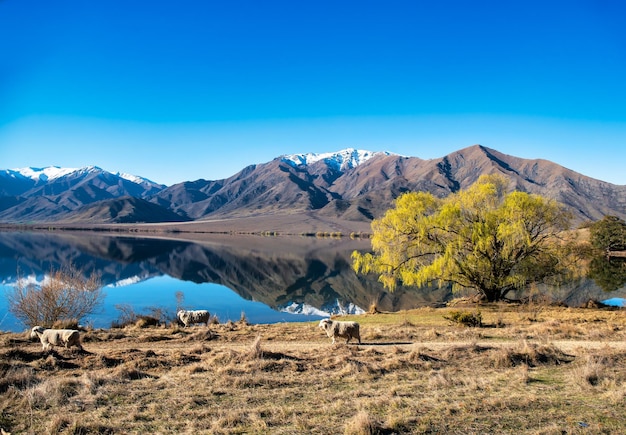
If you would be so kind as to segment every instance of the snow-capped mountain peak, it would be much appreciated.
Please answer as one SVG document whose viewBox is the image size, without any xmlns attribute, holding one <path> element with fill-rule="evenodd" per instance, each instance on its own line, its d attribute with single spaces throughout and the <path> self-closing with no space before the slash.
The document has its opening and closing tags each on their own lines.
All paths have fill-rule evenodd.
<svg viewBox="0 0 626 435">
<path fill-rule="evenodd" d="M 14 171 L 18 173 L 27 178 L 29 178 L 35 181 L 42 181 L 46 182 L 54 179 L 62 177 L 75 172 L 79 169 L 75 168 L 61 168 L 57 166 L 47 166 L 49 167 L 39 168 L 31 167 L 14 169 Z"/>
<path fill-rule="evenodd" d="M 281 156 L 281 160 L 293 166 L 307 166 L 319 161 L 323 160 L 330 166 L 340 171 L 356 167 L 377 155 L 389 155 L 392 153 L 386 152 L 375 152 L 364 150 L 358 150 L 353 148 L 349 148 L 337 152 L 321 153 L 309 153 L 285 155 Z"/>
<path fill-rule="evenodd" d="M 36 182 L 49 182 L 62 177 L 70 175 L 80 175 L 92 173 L 100 173 L 109 174 L 111 173 L 97 166 L 92 165 L 80 168 L 63 168 L 56 166 L 50 166 L 42 168 L 31 167 L 14 169 L 11 172 L 19 174 Z M 163 187 L 159 184 L 145 178 L 125 173 L 119 173 L 119 172 L 113 175 L 121 178 L 139 185 L 144 185 Z"/>
</svg>

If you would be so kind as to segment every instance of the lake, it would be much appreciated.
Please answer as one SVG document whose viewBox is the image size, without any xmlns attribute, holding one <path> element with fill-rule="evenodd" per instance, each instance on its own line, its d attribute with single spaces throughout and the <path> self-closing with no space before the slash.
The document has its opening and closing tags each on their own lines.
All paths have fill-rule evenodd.
<svg viewBox="0 0 626 435">
<path fill-rule="evenodd" d="M 177 304 L 177 293 L 182 296 L 183 307 L 190 309 L 207 309 L 222 322 L 239 320 L 243 314 L 250 323 L 268 323 L 318 320 L 336 313 L 361 313 L 375 302 L 380 310 L 393 311 L 442 304 L 453 297 L 449 288 L 414 289 L 400 286 L 392 293 L 386 291 L 374 276 L 356 275 L 352 269 L 350 255 L 354 250 L 367 251 L 371 247 L 368 239 L 235 235 L 177 234 L 166 237 L 144 237 L 83 231 L 30 232 L 10 231 L 0 233 L 0 282 L 3 288 L 0 300 L 0 330 L 21 331 L 26 328 L 8 311 L 5 292 L 13 286 L 19 276 L 39 281 L 49 272 L 69 263 L 88 274 L 95 272 L 100 273 L 106 296 L 102 310 L 84 319 L 83 323 L 96 327 L 108 327 L 122 315 L 118 307 L 130 307 L 136 314 L 149 314 L 154 308 L 174 315 Z M 575 307 L 591 299 L 625 298 L 626 287 L 606 295 L 591 280 L 581 280 L 551 291 L 556 298 Z"/>
<path fill-rule="evenodd" d="M 385 291 L 375 277 L 357 276 L 351 269 L 350 256 L 353 250 L 369 250 L 369 240 L 304 237 L 278 237 L 180 234 L 175 237 L 135 237 L 103 234 L 96 232 L 16 232 L 0 232 L 0 281 L 3 287 L 2 296 L 16 282 L 18 275 L 40 282 L 47 273 L 69 263 L 88 274 L 96 271 L 101 275 L 106 297 L 102 310 L 84 319 L 84 323 L 97 327 L 110 327 L 112 321 L 119 319 L 121 312 L 115 306 L 130 306 L 137 314 L 148 314 L 154 307 L 173 314 L 177 305 L 176 293 L 182 291 L 184 307 L 190 309 L 207 309 L 222 322 L 239 320 L 243 312 L 250 323 L 267 323 L 317 320 L 335 313 L 360 313 L 374 301 L 384 310 L 406 309 L 447 299 L 450 291 L 443 289 L 427 294 L 415 289 L 400 289 L 392 294 Z M 20 331 L 25 328 L 8 311 L 6 297 L 0 298 L 0 330 Z"/>
</svg>

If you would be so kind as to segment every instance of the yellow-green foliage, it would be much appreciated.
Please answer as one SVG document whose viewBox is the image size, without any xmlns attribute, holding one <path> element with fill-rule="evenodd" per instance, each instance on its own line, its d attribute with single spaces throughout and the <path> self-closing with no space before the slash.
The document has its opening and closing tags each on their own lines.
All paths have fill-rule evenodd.
<svg viewBox="0 0 626 435">
<path fill-rule="evenodd" d="M 455 290 L 467 288 L 474 289 L 487 300 L 494 301 L 502 299 L 511 291 L 548 278 L 564 276 L 576 269 L 576 259 L 557 236 L 569 226 L 570 217 L 557 202 L 539 196 L 517 191 L 507 193 L 508 179 L 499 175 L 482 176 L 473 186 L 442 199 L 425 192 L 406 193 L 396 200 L 395 208 L 388 210 L 382 218 L 374 220 L 372 224 L 372 253 L 353 252 L 354 269 L 359 273 L 376 273 L 387 288 L 393 290 L 399 280 L 406 285 L 426 286 L 435 283 L 452 283 Z"/>
</svg>

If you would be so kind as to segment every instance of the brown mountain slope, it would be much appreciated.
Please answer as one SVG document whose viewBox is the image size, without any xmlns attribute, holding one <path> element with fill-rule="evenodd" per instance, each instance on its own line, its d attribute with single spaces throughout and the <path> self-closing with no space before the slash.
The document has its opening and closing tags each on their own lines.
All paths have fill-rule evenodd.
<svg viewBox="0 0 626 435">
<path fill-rule="evenodd" d="M 183 183 L 169 187 L 155 196 L 154 201 L 180 214 L 195 219 L 211 216 L 247 216 L 279 212 L 300 212 L 322 208 L 332 200 L 332 194 L 323 187 L 324 182 L 318 183 L 323 177 L 311 173 L 307 170 L 292 167 L 278 158 L 268 163 L 248 167 L 234 176 L 219 182 L 215 182 L 200 180 L 190 187 L 191 183 Z M 187 201 L 193 197 L 201 198 L 196 201 Z"/>
<path fill-rule="evenodd" d="M 511 188 L 556 199 L 572 211 L 576 222 L 599 219 L 608 213 L 626 219 L 626 186 L 618 186 L 590 178 L 545 160 L 531 160 L 513 157 L 479 145 L 475 145 L 436 159 L 427 160 L 393 155 L 378 155 L 356 167 L 342 172 L 321 160 L 309 165 L 296 166 L 277 158 L 270 162 L 249 167 L 232 177 L 218 182 L 200 180 L 193 183 L 184 183 L 166 188 L 151 200 L 191 219 L 263 216 L 288 213 L 313 213 L 330 218 L 339 218 L 355 221 L 368 221 L 379 216 L 392 206 L 395 198 L 407 191 L 426 191 L 441 197 L 469 186 L 484 174 L 500 173 L 510 178 Z"/>
<path fill-rule="evenodd" d="M 451 155 L 460 158 L 465 157 L 464 165 L 460 165 L 454 175 L 456 179 L 465 181 L 461 185 L 462 189 L 474 182 L 476 177 L 469 175 L 478 173 L 475 168 L 479 168 L 481 173 L 489 173 L 489 169 L 485 165 L 485 158 L 490 161 L 492 171 L 503 173 L 512 179 L 512 189 L 519 190 L 540 195 L 557 200 L 567 206 L 573 213 L 577 221 L 601 219 L 605 215 L 610 214 L 626 218 L 626 186 L 620 186 L 587 177 L 549 161 L 538 159 L 531 160 L 514 157 L 480 146 L 475 146 L 467 149 L 469 153 L 460 151 Z"/>
<path fill-rule="evenodd" d="M 626 218 L 626 186 L 619 186 L 590 178 L 545 160 L 528 160 L 510 156 L 488 148 L 477 145 L 450 154 L 442 158 L 425 161 L 420 159 L 394 156 L 373 159 L 347 173 L 337 181 L 333 187 L 344 199 L 349 199 L 350 203 L 343 206 L 344 213 L 354 213 L 355 208 L 366 208 L 372 216 L 377 217 L 392 204 L 393 199 L 405 191 L 427 191 L 437 196 L 442 196 L 468 187 L 484 174 L 500 173 L 511 179 L 511 190 L 518 190 L 541 195 L 562 202 L 573 214 L 576 222 L 601 219 L 605 215 L 610 214 Z M 322 212 L 329 215 L 336 212 L 327 206 Z"/>
<path fill-rule="evenodd" d="M 98 223 L 102 222 L 117 223 L 146 223 L 169 222 L 183 222 L 189 220 L 173 212 L 158 205 L 139 198 L 129 197 L 124 197 L 115 199 L 101 201 L 97 203 L 84 206 L 63 220 L 67 222 L 90 223 Z"/>
</svg>

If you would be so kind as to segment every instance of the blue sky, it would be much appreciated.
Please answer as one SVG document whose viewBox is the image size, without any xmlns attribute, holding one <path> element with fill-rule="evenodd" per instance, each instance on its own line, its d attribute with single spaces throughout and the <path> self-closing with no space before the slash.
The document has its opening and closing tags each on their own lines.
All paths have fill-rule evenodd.
<svg viewBox="0 0 626 435">
<path fill-rule="evenodd" d="M 620 1 L 366 1 L 165 1 L 0 0 L 0 168 L 96 165 L 113 172 L 127 172 L 169 185 L 186 180 L 227 178 L 248 165 L 265 162 L 282 154 L 336 151 L 347 147 L 389 151 L 422 158 L 435 158 L 477 143 L 517 157 L 548 159 L 589 176 L 618 184 L 626 184 L 626 26 L 626 4 Z"/>
</svg>

